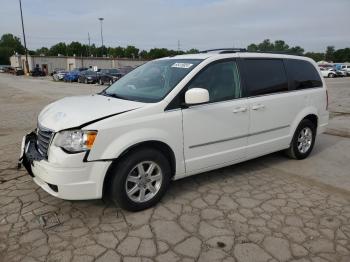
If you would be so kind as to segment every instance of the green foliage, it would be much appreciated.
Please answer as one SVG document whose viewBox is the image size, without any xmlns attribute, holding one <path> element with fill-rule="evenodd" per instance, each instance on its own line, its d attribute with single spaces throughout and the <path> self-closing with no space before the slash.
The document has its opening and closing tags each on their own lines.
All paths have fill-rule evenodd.
<svg viewBox="0 0 350 262">
<path fill-rule="evenodd" d="M 64 42 L 60 42 L 52 46 L 49 50 L 49 55 L 53 56 L 62 55 L 67 55 L 67 47 L 65 43 Z"/>
<path fill-rule="evenodd" d="M 195 54 L 199 53 L 199 50 L 197 49 L 191 48 L 193 49 L 191 49 L 187 51 L 186 50 L 186 54 Z"/>
<path fill-rule="evenodd" d="M 124 51 L 124 53 L 125 57 L 130 58 L 137 58 L 139 54 L 139 49 L 134 46 L 130 46 L 130 45 L 126 47 Z"/>
<path fill-rule="evenodd" d="M 335 50 L 334 46 L 327 46 L 325 56 L 325 60 L 328 61 L 333 61 L 334 59 L 334 54 Z"/>
<path fill-rule="evenodd" d="M 131 58 L 135 59 L 139 58 L 146 59 L 154 59 L 182 54 L 192 54 L 199 53 L 199 50 L 193 48 L 187 51 L 178 51 L 165 48 L 153 48 L 148 51 L 139 49 L 133 45 L 129 45 L 125 47 L 118 46 L 116 47 L 97 47 L 93 44 L 89 46 L 76 41 L 74 41 L 68 44 L 60 42 L 48 48 L 46 47 L 42 47 L 34 51 L 27 51 L 31 55 L 44 55 L 55 56 L 59 55 L 70 56 L 90 56 L 99 57 L 106 56 L 120 58 Z M 350 48 L 335 50 L 334 46 L 328 46 L 325 53 L 317 52 L 308 52 L 304 54 L 304 49 L 299 46 L 289 46 L 284 40 L 277 40 L 271 43 L 270 39 L 266 39 L 259 43 L 253 43 L 247 46 L 247 50 L 253 52 L 284 52 L 299 55 L 304 55 L 313 59 L 316 61 L 324 60 L 338 62 L 350 62 Z M 11 34 L 4 34 L 0 39 L 0 64 L 10 64 L 9 57 L 16 53 L 24 54 L 25 50 L 18 37 L 14 36 Z"/>
<path fill-rule="evenodd" d="M 291 47 L 282 40 L 277 40 L 274 42 L 272 42 L 268 39 L 266 39 L 262 42 L 257 44 L 253 43 L 249 45 L 248 44 L 247 50 L 251 52 L 258 52 L 256 51 L 263 52 L 275 52 L 273 51 L 280 52 L 284 52 L 299 55 L 303 55 L 304 51 L 304 49 L 299 46 Z"/>
<path fill-rule="evenodd" d="M 24 54 L 25 53 L 25 49 L 23 45 L 21 43 L 20 38 L 17 37 L 11 34 L 4 34 L 0 39 L 0 64 L 10 64 L 10 56 L 11 56 L 16 53 L 20 54 Z"/>
<path fill-rule="evenodd" d="M 304 54 L 305 56 L 310 58 L 317 62 L 320 61 L 324 60 L 324 53 L 314 52 L 308 52 Z"/>
<path fill-rule="evenodd" d="M 334 62 L 350 62 L 350 48 L 346 48 L 342 49 L 339 49 L 335 51 L 333 55 L 334 57 Z"/>
<path fill-rule="evenodd" d="M 39 49 L 37 49 L 34 53 L 34 54 L 39 55 L 48 55 L 49 53 L 49 49 L 47 47 L 43 47 Z"/>
</svg>

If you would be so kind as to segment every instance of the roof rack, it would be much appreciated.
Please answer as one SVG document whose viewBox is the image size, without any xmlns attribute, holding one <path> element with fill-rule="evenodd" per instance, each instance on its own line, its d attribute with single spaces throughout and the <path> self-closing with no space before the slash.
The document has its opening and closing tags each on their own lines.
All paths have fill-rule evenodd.
<svg viewBox="0 0 350 262">
<path fill-rule="evenodd" d="M 220 54 L 225 54 L 242 52 L 257 53 L 277 54 L 294 55 L 299 56 L 303 56 L 300 54 L 296 53 L 292 51 L 248 51 L 247 49 L 243 48 L 220 48 L 216 49 L 211 49 L 198 52 L 201 53 L 207 53 L 214 52 Z"/>
<path fill-rule="evenodd" d="M 242 52 L 246 52 L 248 51 L 244 48 L 219 48 L 217 49 L 212 49 L 201 51 L 199 52 L 202 53 L 216 52 L 220 54 L 233 53 Z"/>
</svg>

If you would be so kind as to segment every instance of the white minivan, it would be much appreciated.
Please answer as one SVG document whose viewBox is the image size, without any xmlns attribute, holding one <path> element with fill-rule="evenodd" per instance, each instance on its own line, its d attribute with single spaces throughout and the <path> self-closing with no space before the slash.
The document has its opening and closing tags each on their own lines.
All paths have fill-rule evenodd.
<svg viewBox="0 0 350 262">
<path fill-rule="evenodd" d="M 289 156 L 296 159 L 305 159 L 314 147 L 316 135 L 324 131 L 329 119 L 326 84 L 315 62 L 305 57 L 276 54 L 252 53 L 232 49 L 210 50 L 197 54 L 174 56 L 151 61 L 137 68 L 100 93 L 87 96 L 66 97 L 45 107 L 38 116 L 37 129 L 23 138 L 21 161 L 35 182 L 50 194 L 60 198 L 72 200 L 101 198 L 107 196 L 123 208 L 134 211 L 145 209 L 157 203 L 165 193 L 170 181 L 230 165 L 277 151 L 286 150 Z"/>
</svg>

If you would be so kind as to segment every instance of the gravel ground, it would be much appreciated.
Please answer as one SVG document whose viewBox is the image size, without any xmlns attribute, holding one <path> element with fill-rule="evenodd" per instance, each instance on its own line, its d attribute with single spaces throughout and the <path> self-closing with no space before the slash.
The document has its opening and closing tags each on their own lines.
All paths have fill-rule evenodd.
<svg viewBox="0 0 350 262">
<path fill-rule="evenodd" d="M 0 261 L 248 261 L 350 261 L 350 139 L 345 136 L 321 135 L 310 158 L 302 161 L 290 160 L 278 153 L 174 182 L 164 199 L 156 207 L 137 213 L 129 213 L 101 200 L 87 201 L 66 201 L 52 197 L 35 185 L 25 171 L 15 169 L 19 148 L 19 142 L 24 133 L 35 128 L 37 114 L 45 104 L 65 96 L 98 92 L 102 87 L 94 85 L 57 83 L 46 79 L 34 79 L 0 74 Z M 350 122 L 346 113 L 350 111 L 350 79 L 328 79 L 331 112 L 342 112 L 343 118 L 329 127 L 333 129 L 349 128 Z"/>
</svg>

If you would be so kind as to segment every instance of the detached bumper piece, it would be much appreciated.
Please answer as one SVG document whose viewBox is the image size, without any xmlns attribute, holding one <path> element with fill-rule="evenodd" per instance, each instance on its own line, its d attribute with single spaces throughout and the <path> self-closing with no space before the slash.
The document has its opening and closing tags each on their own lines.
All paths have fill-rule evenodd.
<svg viewBox="0 0 350 262">
<path fill-rule="evenodd" d="M 40 161 L 46 158 L 39 152 L 37 144 L 37 136 L 35 132 L 31 132 L 30 134 L 26 135 L 25 140 L 23 154 L 20 158 L 19 161 L 19 168 L 21 163 L 22 164 L 31 176 L 34 177 L 32 170 L 33 161 Z"/>
</svg>

